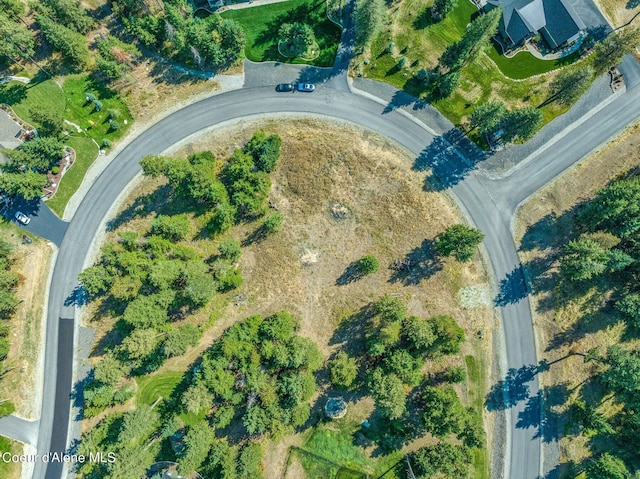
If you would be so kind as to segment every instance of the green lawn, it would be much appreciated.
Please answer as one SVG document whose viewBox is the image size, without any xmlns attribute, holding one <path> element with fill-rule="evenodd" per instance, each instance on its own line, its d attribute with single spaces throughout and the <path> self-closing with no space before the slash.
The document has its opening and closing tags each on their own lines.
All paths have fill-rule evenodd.
<svg viewBox="0 0 640 479">
<path fill-rule="evenodd" d="M 414 96 L 429 100 L 427 93 L 428 87 L 424 82 L 418 80 L 415 75 L 422 68 L 430 69 L 436 66 L 439 57 L 448 45 L 460 39 L 476 8 L 467 0 L 460 0 L 455 9 L 441 22 L 433 23 L 428 12 L 431 2 L 425 3 L 421 0 L 406 0 L 389 9 L 389 27 L 379 34 L 371 44 L 370 50 L 356 60 L 358 69 L 365 77 L 386 82 Z M 461 70 L 461 85 L 451 97 L 432 103 L 440 112 L 456 125 L 461 125 L 477 105 L 490 100 L 502 101 L 510 108 L 541 105 L 548 97 L 548 77 L 540 74 L 576 61 L 577 54 L 555 61 L 545 61 L 537 59 L 528 53 L 521 53 L 510 59 L 503 57 L 491 45 L 486 54 L 479 54 Z M 568 109 L 553 102 L 542 107 L 545 124 Z M 398 67 L 401 57 L 407 57 L 405 68 Z M 390 41 L 394 43 L 393 53 L 387 51 Z M 484 142 L 479 138 L 475 138 L 471 138 L 479 144 Z"/>
<path fill-rule="evenodd" d="M 5 478 L 10 478 L 19 477 L 18 471 L 19 467 L 18 463 L 7 461 L 0 461 L 0 477 Z M 22 454 L 23 449 L 19 443 L 0 436 L 0 455 L 5 452 L 9 452 L 12 454 Z"/>
<path fill-rule="evenodd" d="M 247 44 L 245 48 L 245 56 L 252 61 L 276 61 L 289 62 L 286 58 L 279 54 L 277 49 L 278 37 L 278 30 L 283 23 L 300 22 L 311 25 L 320 49 L 320 54 L 316 59 L 308 62 L 298 59 L 291 63 L 307 63 L 318 66 L 332 66 L 335 57 L 340 37 L 340 29 L 327 18 L 325 0 L 289 0 L 284 2 L 236 10 L 229 10 L 220 14 L 224 18 L 235 20 L 241 24 L 247 37 Z"/>
<path fill-rule="evenodd" d="M 86 75 L 73 75 L 65 78 L 62 89 L 53 79 L 42 80 L 35 77 L 28 85 L 16 82 L 10 82 L 0 86 L 0 102 L 10 104 L 18 116 L 28 122 L 32 122 L 30 110 L 42 107 L 50 108 L 61 112 L 66 120 L 78 125 L 100 144 L 103 137 L 113 141 L 121 137 L 131 124 L 131 116 L 126 106 L 120 99 L 117 94 L 96 82 L 90 77 Z M 109 109 L 117 110 L 120 114 L 118 121 L 121 127 L 116 131 L 111 131 L 107 119 Z M 102 111 L 96 112 L 93 104 L 87 104 L 85 94 L 89 92 L 93 94 L 102 102 Z M 90 121 L 94 121 L 94 126 L 90 126 Z"/>
<path fill-rule="evenodd" d="M 468 393 L 470 404 L 478 414 L 482 415 L 486 391 L 488 390 L 487 379 L 483 362 L 472 356 L 466 356 L 465 361 L 468 378 Z M 486 446 L 484 449 L 473 449 L 473 466 L 474 470 L 473 479 L 489 479 L 490 475 L 489 458 Z"/>
<path fill-rule="evenodd" d="M 303 448 L 312 453 L 328 459 L 333 462 L 357 471 L 361 471 L 377 477 L 395 464 L 403 456 L 399 451 L 386 455 L 379 455 L 372 457 L 362 448 L 354 444 L 354 436 L 361 427 L 358 422 L 348 420 L 348 416 L 341 419 L 318 425 L 313 431 Z M 390 471 L 384 479 L 398 479 L 394 471 Z"/>
<path fill-rule="evenodd" d="M 143 404 L 152 405 L 160 396 L 164 399 L 169 398 L 174 390 L 182 380 L 184 373 L 171 371 L 143 376 L 135 378 L 138 388 L 136 399 L 136 404 Z"/>
<path fill-rule="evenodd" d="M 579 59 L 579 53 L 575 52 L 565 57 L 554 60 L 542 60 L 535 57 L 527 51 L 520 52 L 511 58 L 507 58 L 498 51 L 495 45 L 487 50 L 487 55 L 495 62 L 502 73 L 506 76 L 515 79 L 524 79 L 535 75 L 542 74 L 573 63 Z"/>
<path fill-rule="evenodd" d="M 69 136 L 64 142 L 76 151 L 76 161 L 72 167 L 62 178 L 58 190 L 53 198 L 47 201 L 47 205 L 59 216 L 62 217 L 66 206 L 70 198 L 76 191 L 82 182 L 87 170 L 98 155 L 98 148 L 92 140 L 84 136 Z"/>
</svg>

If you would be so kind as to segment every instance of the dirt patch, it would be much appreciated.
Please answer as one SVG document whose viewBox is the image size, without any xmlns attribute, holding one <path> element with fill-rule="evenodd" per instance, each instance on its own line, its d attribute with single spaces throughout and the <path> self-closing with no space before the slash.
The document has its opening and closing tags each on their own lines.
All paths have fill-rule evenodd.
<svg viewBox="0 0 640 479">
<path fill-rule="evenodd" d="M 640 12 L 640 3 L 636 2 L 633 0 L 594 0 L 602 13 L 613 27 L 619 27 L 628 23 L 634 16 Z M 640 24 L 640 20 L 636 19 L 636 27 Z"/>
<path fill-rule="evenodd" d="M 566 402 L 575 395 L 593 374 L 596 366 L 592 363 L 585 364 L 583 358 L 573 354 L 597 347 L 602 351 L 608 346 L 619 341 L 624 328 L 619 325 L 604 326 L 584 329 L 577 335 L 573 333 L 579 318 L 590 308 L 599 310 L 598 305 L 607 299 L 588 294 L 562 308 L 557 308 L 554 303 L 553 290 L 561 247 L 560 241 L 570 234 L 575 214 L 573 207 L 593 197 L 599 189 L 624 172 L 639 164 L 640 152 L 640 124 L 636 124 L 613 142 L 584 160 L 531 198 L 518 212 L 516 227 L 516 238 L 520 244 L 520 256 L 534 286 L 532 301 L 536 331 L 542 353 L 540 359 L 553 364 L 542 376 L 543 385 L 550 389 L 567 391 L 563 398 L 555 398 L 557 403 L 553 410 L 558 421 L 557 430 L 562 432 L 566 423 Z M 561 462 L 572 460 L 578 462 L 589 455 L 589 439 L 581 435 L 559 438 Z M 602 313 L 596 313 L 591 321 L 602 325 L 610 323 Z"/>
<path fill-rule="evenodd" d="M 42 350 L 42 321 L 46 290 L 53 249 L 44 241 L 34 238 L 31 244 L 22 244 L 22 230 L 12 227 L 0 231 L 3 239 L 14 246 L 13 255 L 16 259 L 13 269 L 19 274 L 20 280 L 17 288 L 16 297 L 20 302 L 11 321 L 10 351 L 4 365 L 10 369 L 1 382 L 2 397 L 10 399 L 16 405 L 16 414 L 27 419 L 36 419 L 40 412 L 40 403 L 36 400 L 37 396 L 34 392 L 38 391 L 42 373 L 39 369 L 39 361 Z"/>
</svg>

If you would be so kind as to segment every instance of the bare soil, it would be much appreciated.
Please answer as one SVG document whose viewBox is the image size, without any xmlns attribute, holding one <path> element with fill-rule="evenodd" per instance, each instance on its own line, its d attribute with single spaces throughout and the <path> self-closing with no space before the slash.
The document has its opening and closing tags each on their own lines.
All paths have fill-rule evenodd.
<svg viewBox="0 0 640 479">
<path fill-rule="evenodd" d="M 634 0 L 595 0 L 595 2 L 603 14 L 611 24 L 615 28 L 619 27 L 628 23 L 634 16 L 640 12 L 640 4 Z M 636 29 L 640 24 L 640 20 L 636 18 Z"/>
<path fill-rule="evenodd" d="M 555 181 L 540 191 L 521 207 L 518 213 L 515 236 L 520 243 L 520 256 L 537 290 L 533 295 L 534 321 L 542 354 L 540 359 L 554 364 L 542 377 L 545 387 L 565 392 L 555 399 L 557 403 L 552 409 L 558 421 L 558 431 L 562 432 L 567 423 L 566 406 L 584 385 L 585 391 L 589 395 L 589 378 L 593 375 L 595 366 L 593 362 L 586 364 L 576 352 L 584 352 L 597 346 L 602 350 L 619 341 L 623 331 L 620 325 L 614 325 L 599 308 L 606 299 L 589 294 L 562 307 L 554 305 L 554 282 L 562 244 L 571 233 L 575 207 L 594 196 L 598 190 L 623 173 L 639 165 L 640 151 L 640 123 L 625 131 L 619 138 L 596 153 L 588 157 Z M 569 435 L 559 439 L 561 462 L 572 460 L 577 462 L 589 455 L 588 438 L 581 435 Z M 593 311 L 592 326 L 578 323 L 578 318 Z M 608 413 L 606 408 L 600 412 Z"/>
<path fill-rule="evenodd" d="M 195 151 L 210 150 L 220 159 L 244 144 L 258 128 L 282 136 L 282 153 L 277 170 L 271 175 L 273 184 L 269 198 L 270 204 L 284 216 L 283 228 L 271 237 L 250 244 L 244 248 L 240 263 L 244 284 L 224 300 L 219 300 L 187 320 L 203 324 L 215 320 L 198 345 L 183 356 L 170 359 L 160 370 L 184 371 L 233 322 L 254 314 L 267 315 L 285 308 L 301 318 L 301 334 L 314 340 L 326 359 L 342 346 L 344 339 L 336 334 L 336 328 L 348 317 L 386 293 L 403 298 L 411 313 L 423 317 L 441 314 L 452 315 L 465 330 L 468 339 L 460 355 L 483 356 L 489 376 L 491 333 L 493 329 L 492 309 L 486 300 L 487 277 L 480 258 L 463 265 L 453 261 L 438 262 L 431 245 L 434 237 L 449 225 L 463 221 L 450 198 L 437 192 L 425 190 L 424 174 L 412 170 L 410 156 L 386 139 L 348 124 L 314 119 L 265 119 L 238 123 L 206 134 L 184 145 L 171 156 L 181 156 Z M 304 444 L 304 434 L 297 434 L 275 444 L 268 444 L 265 477 L 280 477 L 284 470 L 289 446 Z M 347 274 L 350 265 L 365 254 L 374 254 L 382 265 L 377 273 L 355 280 Z M 160 183 L 143 179 L 123 206 L 125 211 L 139 195 L 154 191 Z M 258 222 L 238 225 L 230 234 L 242 242 L 259 226 Z M 134 219 L 118 229 L 146 231 L 152 217 Z M 399 272 L 388 268 L 396 259 L 413 259 L 412 271 Z M 367 418 L 373 405 L 367 397 L 349 412 Z M 222 238 L 197 242 L 203 253 L 213 254 Z M 110 343 L 106 335 L 112 321 L 100 321 L 97 339 L 102 345 Z M 453 358 L 427 365 L 428 372 L 438 371 L 451 362 L 463 363 L 461 359 Z M 482 340 L 476 338 L 479 330 L 486 331 Z M 105 240 L 116 238 L 115 231 L 106 235 Z M 459 294 L 464 287 L 467 294 Z"/>
<path fill-rule="evenodd" d="M 20 302 L 11 321 L 10 351 L 4 365 L 10 370 L 0 383 L 1 397 L 10 399 L 16 407 L 16 414 L 27 419 L 36 419 L 40 412 L 40 403 L 36 401 L 37 395 L 33 393 L 39 390 L 38 383 L 42 380 L 39 362 L 42 351 L 42 322 L 47 282 L 53 250 L 45 241 L 36 239 L 30 244 L 21 244 L 22 230 L 12 227 L 0 231 L 2 238 L 14 246 L 13 255 L 17 259 L 12 269 L 18 273 L 20 277 L 16 295 Z"/>
</svg>

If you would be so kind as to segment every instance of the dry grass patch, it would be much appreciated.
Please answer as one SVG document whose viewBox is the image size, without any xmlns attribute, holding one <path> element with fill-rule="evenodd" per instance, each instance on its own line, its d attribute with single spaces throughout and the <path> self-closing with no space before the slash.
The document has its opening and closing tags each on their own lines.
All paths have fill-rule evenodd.
<svg viewBox="0 0 640 479">
<path fill-rule="evenodd" d="M 45 241 L 35 238 L 31 244 L 22 244 L 21 240 L 23 231 L 13 226 L 9 226 L 1 230 L 1 237 L 15 247 L 12 254 L 16 261 L 12 268 L 21 277 L 17 287 L 16 297 L 20 302 L 11 321 L 10 350 L 4 365 L 11 370 L 4 376 L 0 385 L 2 398 L 11 400 L 16 407 L 16 415 L 34 420 L 40 412 L 40 404 L 36 402 L 34 393 L 38 390 L 39 375 L 43 373 L 39 369 L 39 361 L 42 350 L 42 320 L 46 289 L 53 250 Z"/>
<path fill-rule="evenodd" d="M 630 21 L 640 10 L 640 4 L 631 0 L 595 0 L 595 2 L 608 21 L 615 27 L 619 27 Z M 635 6 L 630 9 L 627 5 L 633 5 L 635 2 Z"/>
<path fill-rule="evenodd" d="M 603 351 L 610 345 L 620 342 L 624 327 L 619 324 L 613 324 L 608 316 L 599 310 L 606 299 L 594 289 L 558 308 L 554 303 L 554 274 L 557 270 L 557 259 L 561 251 L 561 241 L 570 234 L 574 218 L 573 207 L 593 197 L 599 189 L 621 174 L 639 164 L 640 152 L 640 142 L 638 138 L 640 124 L 636 124 L 615 141 L 586 159 L 536 194 L 519 209 L 516 227 L 516 239 L 521 242 L 521 258 L 524 264 L 544 264 L 545 268 L 530 268 L 531 279 L 539 284 L 541 291 L 533 294 L 534 321 L 542 354 L 540 359 L 550 362 L 558 361 L 541 377 L 545 386 L 565 385 L 571 393 L 570 398 L 577 394 L 582 384 L 594 374 L 597 365 L 593 363 L 585 364 L 582 358 L 572 354 L 576 352 L 584 352 L 596 347 Z M 568 436 L 560 439 L 561 463 L 570 459 L 577 462 L 588 455 L 587 440 L 582 436 Z M 555 408 L 560 415 L 559 431 L 563 431 L 567 419 L 561 416 L 567 410 L 565 405 Z M 614 412 L 605 408 L 601 412 L 608 415 Z M 587 388 L 584 393 L 591 394 Z M 523 241 L 529 246 L 523 247 Z"/>
</svg>

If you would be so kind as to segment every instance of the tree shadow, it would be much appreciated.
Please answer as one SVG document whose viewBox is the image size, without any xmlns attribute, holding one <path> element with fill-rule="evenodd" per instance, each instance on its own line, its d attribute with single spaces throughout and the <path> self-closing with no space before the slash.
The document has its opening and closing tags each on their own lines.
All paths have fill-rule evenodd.
<svg viewBox="0 0 640 479">
<path fill-rule="evenodd" d="M 416 247 L 405 255 L 404 259 L 396 261 L 390 265 L 390 269 L 394 270 L 389 280 L 392 283 L 399 282 L 405 285 L 417 285 L 422 281 L 432 276 L 442 269 L 442 263 L 435 251 L 434 243 L 434 239 L 425 239 L 420 246 Z"/>
<path fill-rule="evenodd" d="M 566 383 L 541 388 L 536 395 L 528 398 L 524 410 L 519 413 L 517 422 L 515 427 L 519 429 L 538 428 L 533 438 L 541 438 L 543 442 L 548 443 L 556 441 L 560 438 L 562 428 L 567 420 L 566 413 L 559 413 L 556 408 L 565 404 L 570 394 L 569 390 Z"/>
<path fill-rule="evenodd" d="M 463 132 L 456 128 L 453 128 L 441 135 L 436 137 L 420 154 L 415 160 L 413 169 L 419 171 L 430 170 L 431 174 L 425 179 L 425 190 L 443 191 L 452 187 L 464 180 L 467 175 L 476 168 L 477 164 L 485 159 L 487 155 L 469 140 L 465 136 Z"/>
<path fill-rule="evenodd" d="M 90 295 L 86 289 L 81 285 L 76 285 L 70 295 L 66 298 L 64 302 L 64 306 L 75 306 L 80 307 L 85 305 L 89 303 L 91 299 Z"/>
<path fill-rule="evenodd" d="M 514 406 L 520 402 L 529 398 L 529 387 L 528 383 L 532 381 L 537 373 L 539 372 L 538 365 L 530 364 L 517 369 L 513 368 L 509 369 L 504 379 L 494 384 L 485 399 L 485 405 L 488 411 L 499 411 L 508 409 Z"/>
<path fill-rule="evenodd" d="M 116 230 L 121 226 L 137 218 L 143 218 L 147 216 L 158 209 L 158 197 L 167 198 L 172 188 L 168 185 L 164 185 L 157 188 L 154 192 L 136 197 L 132 204 L 123 210 L 114 218 L 108 221 L 106 227 L 106 231 L 110 232 Z"/>
<path fill-rule="evenodd" d="M 383 114 L 388 114 L 400 108 L 412 105 L 414 110 L 424 109 L 429 104 L 427 100 L 418 98 L 401 90 L 397 90 L 383 110 Z M 400 68 L 397 64 L 387 72 L 387 76 L 392 75 L 400 70 Z"/>
<path fill-rule="evenodd" d="M 8 82 L 0 85 L 0 103 L 12 105 L 19 103 L 26 98 L 27 94 L 27 86 L 21 83 L 17 82 Z"/>
<path fill-rule="evenodd" d="M 366 348 L 366 326 L 369 320 L 374 315 L 373 307 L 373 303 L 369 303 L 360 308 L 357 312 L 350 315 L 341 322 L 335 330 L 329 342 L 330 345 L 340 345 L 340 349 L 353 357 L 357 357 L 365 352 Z"/>
<path fill-rule="evenodd" d="M 516 303 L 527 297 L 529 293 L 522 264 L 519 264 L 514 270 L 507 274 L 504 278 L 500 280 L 499 288 L 499 292 L 494 301 L 495 306 L 500 307 Z"/>
<path fill-rule="evenodd" d="M 336 280 L 336 285 L 341 286 L 347 285 L 357 281 L 363 277 L 362 273 L 358 267 L 358 261 L 353 261 L 346 267 L 344 271 Z"/>
<path fill-rule="evenodd" d="M 438 23 L 433 17 L 430 12 L 430 8 L 425 8 L 415 19 L 413 22 L 413 26 L 416 30 L 420 30 L 425 28 L 431 25 Z"/>
</svg>

